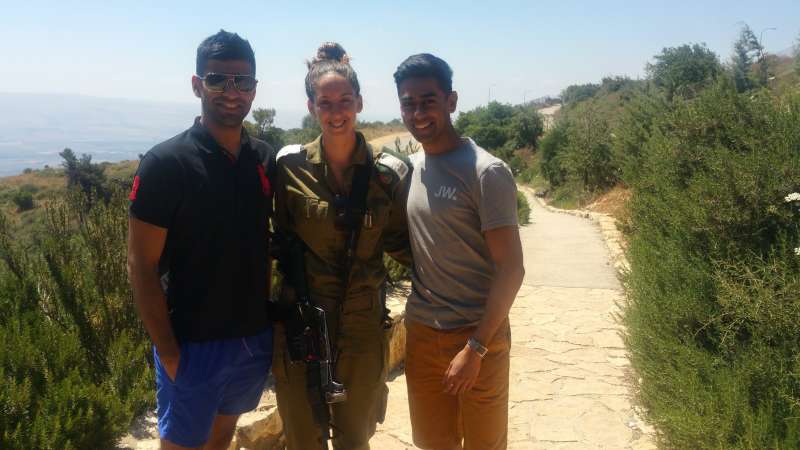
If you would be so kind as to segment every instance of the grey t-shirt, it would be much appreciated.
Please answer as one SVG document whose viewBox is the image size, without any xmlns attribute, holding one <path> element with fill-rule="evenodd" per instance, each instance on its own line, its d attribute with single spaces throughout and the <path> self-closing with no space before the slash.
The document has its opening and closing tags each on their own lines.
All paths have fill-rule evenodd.
<svg viewBox="0 0 800 450">
<path fill-rule="evenodd" d="M 500 227 L 517 225 L 516 186 L 508 166 L 469 139 L 465 139 L 458 148 L 439 155 L 427 155 L 421 150 L 410 157 L 414 168 L 410 184 L 407 206 L 408 224 L 414 260 L 414 268 L 412 276 L 413 289 L 406 306 L 406 312 L 410 319 L 438 329 L 449 329 L 477 324 L 482 317 L 495 269 L 482 232 Z"/>
</svg>

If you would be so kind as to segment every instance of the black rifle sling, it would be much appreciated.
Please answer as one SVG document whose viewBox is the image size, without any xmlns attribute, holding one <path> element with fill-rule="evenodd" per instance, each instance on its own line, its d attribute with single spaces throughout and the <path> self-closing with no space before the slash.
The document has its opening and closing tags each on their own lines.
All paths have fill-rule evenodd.
<svg viewBox="0 0 800 450">
<path fill-rule="evenodd" d="M 353 264 L 355 260 L 355 255 L 361 229 L 367 210 L 367 196 L 369 188 L 369 183 L 373 169 L 373 158 L 369 146 L 367 149 L 366 164 L 355 165 L 350 194 L 347 201 L 345 222 L 348 228 L 348 236 L 345 251 L 344 270 L 342 275 L 344 291 L 344 296 L 346 296 L 350 282 L 350 275 Z"/>
</svg>

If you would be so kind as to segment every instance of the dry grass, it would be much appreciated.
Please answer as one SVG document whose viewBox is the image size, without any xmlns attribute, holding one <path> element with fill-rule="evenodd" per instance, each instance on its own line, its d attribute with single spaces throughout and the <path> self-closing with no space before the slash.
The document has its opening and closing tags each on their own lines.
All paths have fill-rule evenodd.
<svg viewBox="0 0 800 450">
<path fill-rule="evenodd" d="M 0 190 L 11 189 L 17 189 L 22 186 L 29 185 L 35 186 L 41 190 L 51 190 L 63 187 L 64 183 L 64 178 L 63 171 L 59 169 L 51 169 L 47 170 L 38 170 L 18 175 L 4 177 L 0 177 Z"/>
<path fill-rule="evenodd" d="M 595 212 L 607 214 L 618 220 L 621 220 L 627 217 L 626 205 L 632 194 L 629 189 L 618 185 L 607 192 L 601 195 L 585 208 Z"/>
<path fill-rule="evenodd" d="M 132 179 L 135 172 L 138 167 L 139 161 L 137 160 L 129 160 L 127 161 L 122 161 L 117 163 L 109 164 L 105 169 L 106 176 L 110 179 L 118 179 L 123 180 L 128 179 Z"/>
<path fill-rule="evenodd" d="M 364 134 L 365 137 L 368 141 L 385 136 L 399 133 L 403 133 L 407 132 L 406 128 L 401 125 L 398 126 L 370 127 L 359 128 L 358 132 L 359 131 Z"/>
</svg>

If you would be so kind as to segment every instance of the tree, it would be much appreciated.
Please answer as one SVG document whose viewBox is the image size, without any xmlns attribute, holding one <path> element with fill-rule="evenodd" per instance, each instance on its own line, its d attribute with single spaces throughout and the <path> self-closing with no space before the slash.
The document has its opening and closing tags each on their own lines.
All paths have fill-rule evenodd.
<svg viewBox="0 0 800 450">
<path fill-rule="evenodd" d="M 285 133 L 283 129 L 274 126 L 274 121 L 277 111 L 273 108 L 257 108 L 252 113 L 253 117 L 256 122 L 253 127 L 256 135 L 259 139 L 263 140 L 269 144 L 275 149 L 279 149 L 285 145 L 284 138 Z"/>
<path fill-rule="evenodd" d="M 264 133 L 273 126 L 275 115 L 276 117 L 276 110 L 273 108 L 258 108 L 252 111 L 253 118 L 256 122 L 257 129 L 259 133 Z"/>
<path fill-rule="evenodd" d="M 601 84 L 602 89 L 608 92 L 617 92 L 621 90 L 627 86 L 635 83 L 629 77 L 625 76 L 607 76 L 602 79 Z"/>
<path fill-rule="evenodd" d="M 301 122 L 301 128 L 303 129 L 319 131 L 322 132 L 318 121 L 314 116 L 310 114 L 306 114 L 303 118 Z"/>
<path fill-rule="evenodd" d="M 562 165 L 563 154 L 568 141 L 569 130 L 566 122 L 557 122 L 556 125 L 545 134 L 540 143 L 541 158 L 540 163 L 540 169 L 544 177 L 552 187 L 557 187 L 565 182 L 566 176 L 566 171 Z"/>
<path fill-rule="evenodd" d="M 85 194 L 89 196 L 98 195 L 104 198 L 107 198 L 106 179 L 102 166 L 91 162 L 91 155 L 83 153 L 79 159 L 70 148 L 66 148 L 58 154 L 64 159 L 63 165 L 67 179 L 67 186 L 70 188 L 78 188 Z"/>
<path fill-rule="evenodd" d="M 588 83 L 590 84 L 572 85 L 563 90 L 561 94 L 561 99 L 564 104 L 569 104 L 579 102 L 587 99 L 595 95 L 600 89 L 600 85 Z"/>
<path fill-rule="evenodd" d="M 583 192 L 592 192 L 612 187 L 617 180 L 618 169 L 612 159 L 609 125 L 606 116 L 600 113 L 596 104 L 587 102 L 578 105 L 569 121 L 569 135 L 566 143 L 562 162 L 568 179 L 579 182 Z"/>
<path fill-rule="evenodd" d="M 757 85 L 756 81 L 762 85 L 766 85 L 766 75 L 767 65 L 763 53 L 763 48 L 753 32 L 748 25 L 744 25 L 737 40 L 734 44 L 734 53 L 732 57 L 732 69 L 737 92 L 744 92 L 753 89 Z M 759 63 L 759 74 L 755 81 L 753 78 L 753 66 L 757 59 Z"/>
<path fill-rule="evenodd" d="M 540 114 L 532 108 L 528 107 L 523 107 L 514 117 L 511 124 L 511 132 L 515 147 L 528 147 L 532 149 L 536 149 L 538 145 L 538 140 L 544 131 L 544 125 L 543 120 Z"/>
<path fill-rule="evenodd" d="M 709 81 L 713 81 L 722 70 L 720 63 L 716 54 L 707 48 L 705 44 L 686 44 L 678 47 L 664 48 L 660 54 L 654 57 L 655 63 L 646 65 L 647 73 L 656 86 L 664 91 L 668 99 L 672 99 L 675 94 L 690 98 L 695 96 L 698 91 L 707 85 Z"/>
<path fill-rule="evenodd" d="M 486 106 L 480 106 L 473 110 L 460 114 L 455 122 L 454 126 L 459 133 L 473 138 L 477 144 L 489 150 L 497 150 L 504 146 L 511 138 L 511 123 L 516 113 L 514 106 L 493 101 Z"/>
</svg>

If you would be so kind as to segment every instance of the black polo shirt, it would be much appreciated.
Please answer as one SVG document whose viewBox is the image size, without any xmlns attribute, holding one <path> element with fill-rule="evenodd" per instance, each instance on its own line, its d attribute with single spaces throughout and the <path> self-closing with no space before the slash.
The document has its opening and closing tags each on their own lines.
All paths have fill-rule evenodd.
<svg viewBox="0 0 800 450">
<path fill-rule="evenodd" d="M 275 158 L 274 152 L 266 143 L 250 137 L 243 130 L 241 150 L 235 161 L 213 138 L 205 127 L 197 120 L 191 128 L 151 149 L 140 162 L 130 196 L 130 214 L 140 220 L 167 229 L 167 237 L 159 268 L 166 294 L 172 326 L 178 341 L 200 341 L 256 335 L 270 325 L 266 305 L 269 291 L 268 237 L 268 221 L 272 211 L 272 190 L 270 182 Z"/>
</svg>

